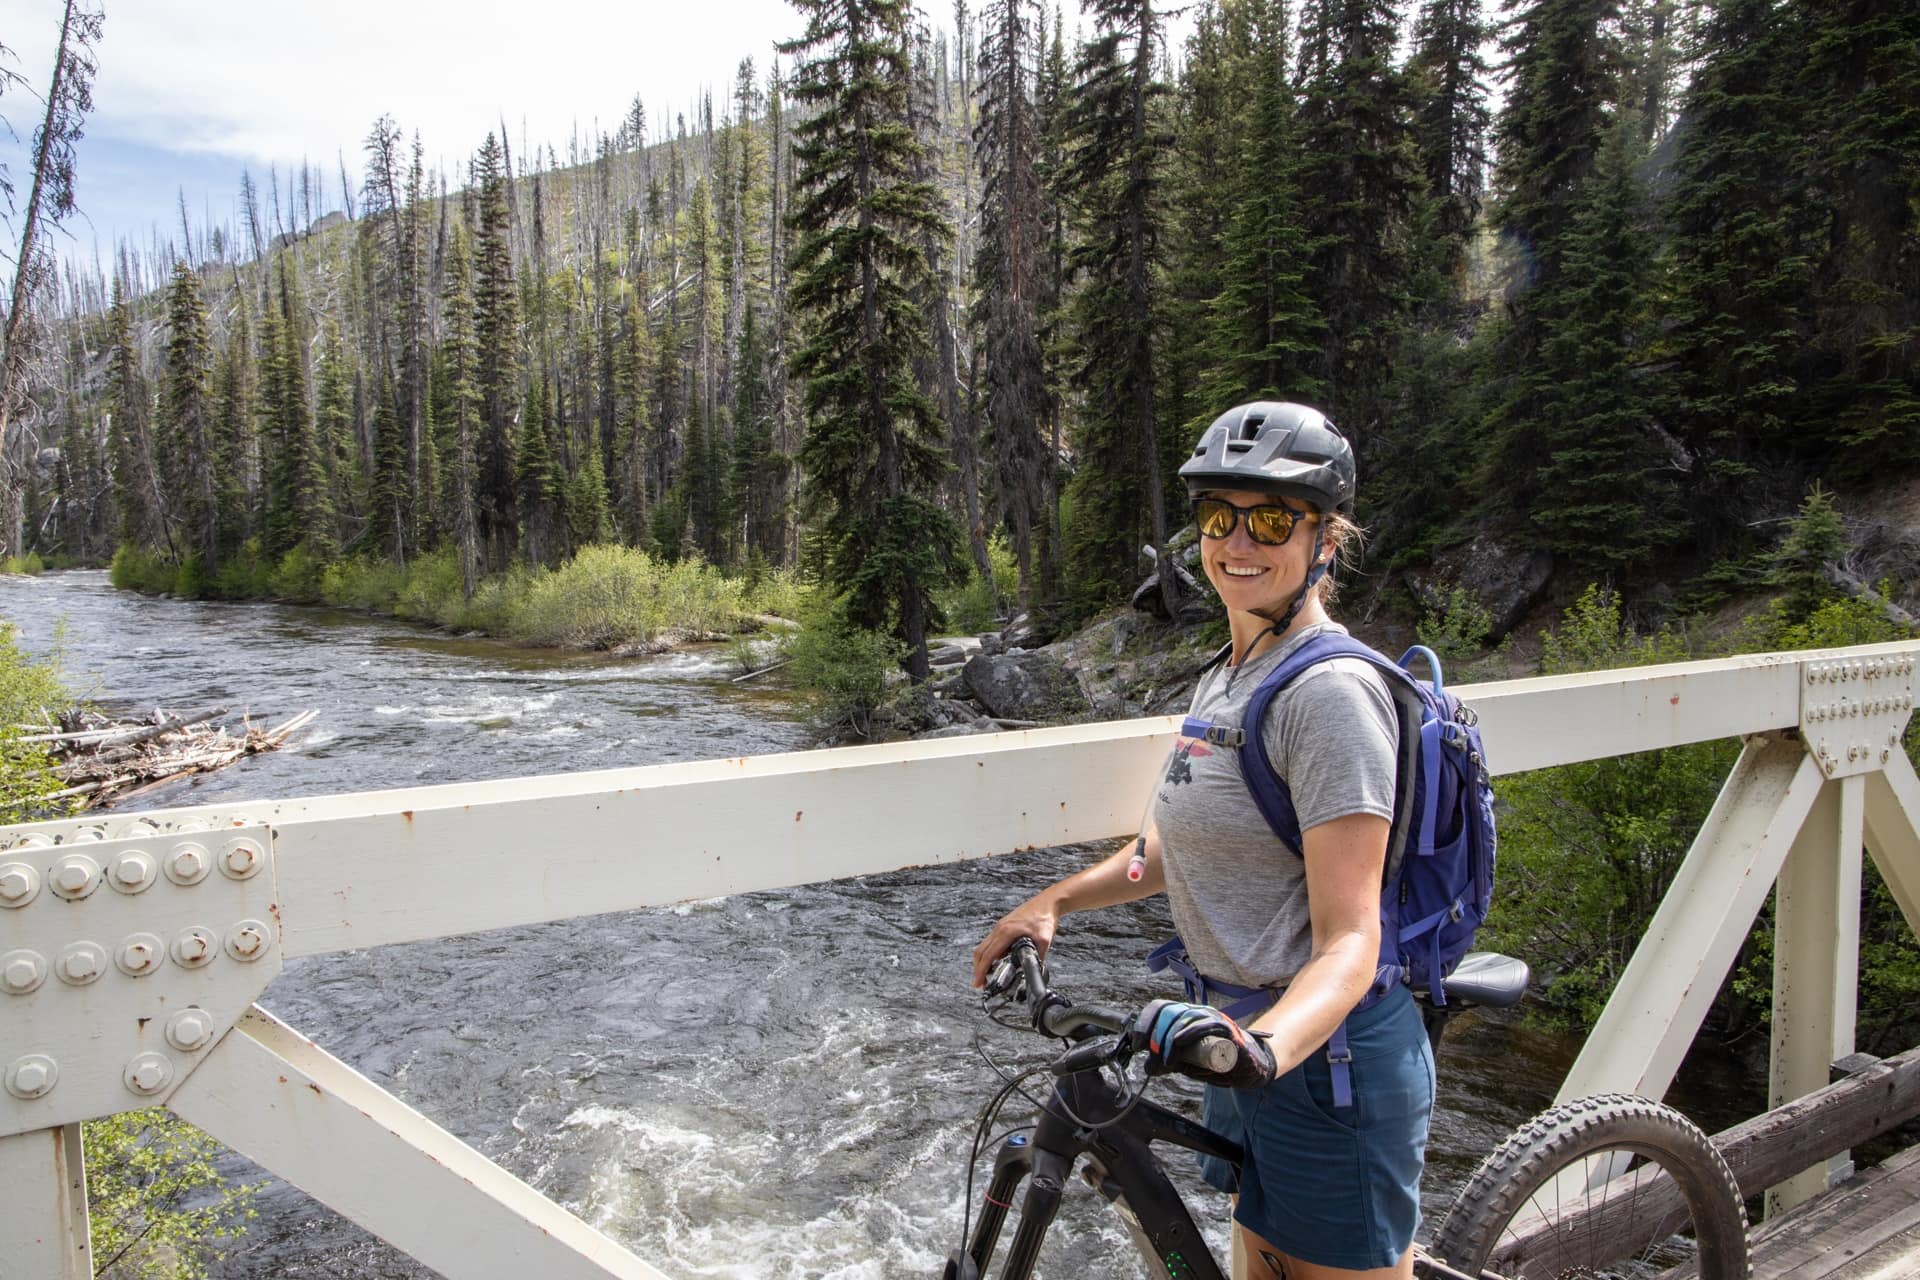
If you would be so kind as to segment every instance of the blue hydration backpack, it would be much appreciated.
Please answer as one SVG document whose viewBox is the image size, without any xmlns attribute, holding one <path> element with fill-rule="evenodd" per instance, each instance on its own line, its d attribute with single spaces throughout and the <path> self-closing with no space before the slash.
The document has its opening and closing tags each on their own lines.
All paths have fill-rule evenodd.
<svg viewBox="0 0 1920 1280">
<path fill-rule="evenodd" d="M 1491 906 L 1496 851 L 1493 794 L 1475 714 L 1445 689 L 1441 664 L 1431 649 L 1414 645 L 1396 664 L 1369 646 L 1333 631 L 1309 638 L 1262 680 L 1247 704 L 1240 745 L 1242 769 L 1255 803 L 1281 841 L 1298 856 L 1303 840 L 1288 788 L 1272 767 L 1259 727 L 1274 696 L 1312 665 L 1338 657 L 1358 658 L 1374 666 L 1396 693 L 1412 692 L 1413 698 L 1394 698 L 1401 710 L 1402 733 L 1418 732 L 1418 744 L 1410 769 L 1401 767 L 1396 785 L 1396 814 L 1405 815 L 1404 852 L 1398 874 L 1386 885 L 1382 903 L 1382 966 L 1395 965 L 1416 990 L 1425 989 L 1435 1004 L 1446 1003 L 1442 983 L 1470 947 Z M 1417 655 L 1425 658 L 1431 674 L 1431 683 L 1419 681 L 1406 666 Z M 1417 700 L 1418 724 L 1405 712 Z"/>
<path fill-rule="evenodd" d="M 1288 850 L 1303 857 L 1302 834 L 1288 788 L 1270 763 L 1260 726 L 1273 697 L 1311 666 L 1340 656 L 1361 659 L 1380 672 L 1394 695 L 1404 737 L 1417 734 L 1417 747 L 1410 759 L 1404 748 L 1396 775 L 1396 829 L 1404 827 L 1401 867 L 1382 889 L 1380 962 L 1375 984 L 1359 1007 L 1364 1009 L 1402 980 L 1427 993 L 1434 1004 L 1445 1004 L 1443 981 L 1469 949 L 1491 906 L 1496 846 L 1492 790 L 1475 714 L 1445 689 L 1440 661 L 1430 649 L 1414 645 L 1398 663 L 1346 635 L 1328 631 L 1311 637 L 1266 675 L 1249 699 L 1241 727 L 1218 726 L 1189 716 L 1181 735 L 1238 748 L 1244 777 L 1257 807 Z M 1223 1010 L 1236 1019 L 1258 1013 L 1277 997 L 1271 989 L 1246 988 L 1198 975 L 1177 936 L 1147 957 L 1150 970 L 1171 969 L 1182 977 L 1190 999 L 1205 1003 L 1220 996 L 1232 1000 Z M 1336 1106 L 1352 1103 L 1345 1020 L 1329 1042 Z M 1417 655 L 1424 657 L 1432 674 L 1430 684 L 1419 681 L 1405 665 Z M 1417 724 L 1409 710 L 1418 705 Z"/>
</svg>

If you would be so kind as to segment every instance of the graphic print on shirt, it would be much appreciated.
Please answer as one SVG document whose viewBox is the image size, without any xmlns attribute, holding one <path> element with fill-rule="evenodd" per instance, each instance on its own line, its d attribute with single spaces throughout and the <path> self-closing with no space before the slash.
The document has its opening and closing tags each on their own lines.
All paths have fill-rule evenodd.
<svg viewBox="0 0 1920 1280">
<path fill-rule="evenodd" d="M 1201 739 L 1183 737 L 1176 745 L 1170 756 L 1168 768 L 1164 780 L 1169 785 L 1192 783 L 1193 775 L 1190 757 L 1196 755 L 1205 758 L 1213 753 Z M 1163 790 L 1161 797 L 1163 802 L 1169 799 Z"/>
</svg>

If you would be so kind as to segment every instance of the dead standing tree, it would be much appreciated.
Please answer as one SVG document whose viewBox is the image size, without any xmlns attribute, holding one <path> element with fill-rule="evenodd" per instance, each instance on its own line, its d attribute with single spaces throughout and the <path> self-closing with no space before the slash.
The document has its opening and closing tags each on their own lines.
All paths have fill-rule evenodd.
<svg viewBox="0 0 1920 1280">
<path fill-rule="evenodd" d="M 91 86 L 96 67 L 94 49 L 102 34 L 105 14 L 67 0 L 42 123 L 34 135 L 31 189 L 22 217 L 20 243 L 4 326 L 0 330 L 0 556 L 22 553 L 25 489 L 37 451 L 24 421 L 34 334 L 31 311 L 34 297 L 54 278 L 54 263 L 43 242 L 42 223 L 56 226 L 74 211 L 75 145 L 81 137 L 85 118 L 92 107 Z"/>
</svg>

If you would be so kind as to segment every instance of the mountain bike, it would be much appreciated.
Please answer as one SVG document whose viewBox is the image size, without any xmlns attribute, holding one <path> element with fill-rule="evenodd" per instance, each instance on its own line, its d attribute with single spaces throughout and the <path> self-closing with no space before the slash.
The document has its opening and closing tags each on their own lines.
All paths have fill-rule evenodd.
<svg viewBox="0 0 1920 1280">
<path fill-rule="evenodd" d="M 1493 1151 L 1465 1185 L 1426 1246 L 1415 1245 L 1415 1274 L 1428 1280 L 1632 1280 L 1669 1275 L 1705 1280 L 1746 1280 L 1750 1273 L 1744 1204 L 1737 1186 L 1710 1139 L 1672 1108 L 1629 1095 L 1605 1095 L 1558 1106 L 1524 1125 Z M 962 1246 L 948 1257 L 942 1280 L 984 1280 L 1017 1200 L 1017 1225 L 994 1280 L 1028 1280 L 1075 1171 L 1116 1210 L 1153 1280 L 1226 1280 L 1154 1148 L 1163 1143 L 1240 1165 L 1239 1145 L 1143 1095 L 1150 1081 L 1129 1074 L 1125 1013 L 1073 1002 L 1056 990 L 1031 941 L 1022 938 L 994 968 L 982 1008 L 996 1023 L 1013 1004 L 1026 1004 L 1028 1029 L 1066 1042 L 1060 1055 L 1007 1081 L 982 1109 L 970 1161 Z M 1426 1031 L 1436 1050 L 1447 1021 L 1465 1009 L 1510 1007 L 1523 995 L 1529 975 L 1524 962 L 1491 953 L 1471 953 L 1444 983 L 1445 1003 L 1422 1002 Z M 995 1135 L 998 1112 L 1027 1079 L 1045 1073 L 1053 1083 L 1033 1122 Z M 1226 1070 L 1238 1052 L 1232 1041 L 1219 1037 L 1186 1047 L 1181 1066 L 1202 1072 Z M 979 1158 L 993 1147 L 992 1170 L 975 1222 L 972 1189 Z"/>
</svg>

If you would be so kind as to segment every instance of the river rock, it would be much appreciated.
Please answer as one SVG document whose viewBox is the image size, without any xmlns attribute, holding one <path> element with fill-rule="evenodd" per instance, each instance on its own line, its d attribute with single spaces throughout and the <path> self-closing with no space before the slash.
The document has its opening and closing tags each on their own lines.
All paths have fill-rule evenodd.
<svg viewBox="0 0 1920 1280">
<path fill-rule="evenodd" d="M 1543 595 L 1552 576 L 1553 558 L 1545 548 L 1528 548 L 1491 533 L 1481 533 L 1467 543 L 1437 553 L 1427 567 L 1406 572 L 1407 586 L 1421 603 L 1431 608 L 1443 602 L 1446 592 L 1455 585 L 1466 589 L 1489 614 L 1492 629 L 1487 641 L 1498 641 L 1514 629 Z"/>
<path fill-rule="evenodd" d="M 1082 718 L 1091 710 L 1088 699 L 1071 671 L 1053 654 L 1036 650 L 1012 654 L 980 654 L 968 661 L 964 670 L 968 687 L 989 714 L 997 718 L 1055 723 Z"/>
</svg>

